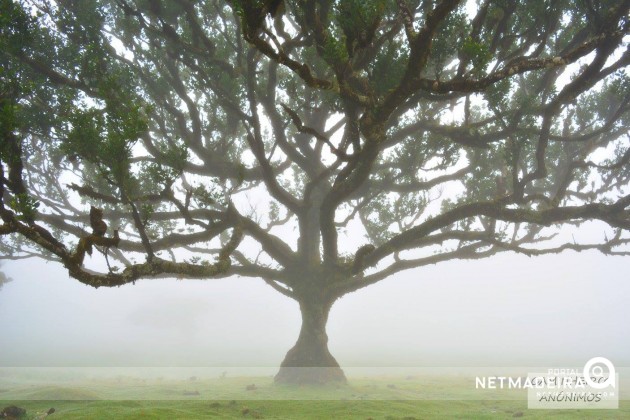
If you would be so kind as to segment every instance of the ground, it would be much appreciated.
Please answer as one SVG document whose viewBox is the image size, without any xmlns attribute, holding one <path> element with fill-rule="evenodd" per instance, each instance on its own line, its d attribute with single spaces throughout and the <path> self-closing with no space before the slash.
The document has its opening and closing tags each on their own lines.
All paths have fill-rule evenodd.
<svg viewBox="0 0 630 420">
<path fill-rule="evenodd" d="M 14 404 L 27 410 L 27 418 L 33 419 L 52 407 L 56 410 L 49 419 L 200 419 L 204 418 L 275 419 L 423 419 L 446 418 L 496 419 L 520 418 L 535 419 L 611 418 L 616 419 L 630 418 L 630 401 L 622 399 L 618 410 L 528 410 L 524 391 L 477 391 L 469 378 L 455 377 L 443 378 L 427 376 L 419 377 L 378 377 L 350 378 L 349 385 L 335 385 L 327 387 L 295 387 L 274 385 L 271 376 L 259 377 L 241 377 L 214 379 L 194 378 L 178 379 L 120 377 L 90 382 L 75 381 L 46 385 L 25 382 L 12 384 L 6 380 L 0 380 L 0 407 Z"/>
</svg>

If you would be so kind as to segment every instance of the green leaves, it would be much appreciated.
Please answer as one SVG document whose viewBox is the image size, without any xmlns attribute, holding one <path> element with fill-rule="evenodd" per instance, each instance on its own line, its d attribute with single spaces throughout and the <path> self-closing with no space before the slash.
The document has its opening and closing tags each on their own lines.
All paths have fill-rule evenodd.
<svg viewBox="0 0 630 420">
<path fill-rule="evenodd" d="M 76 156 L 98 165 L 107 170 L 116 181 L 123 182 L 129 175 L 129 161 L 134 144 L 147 129 L 147 123 L 139 104 L 123 104 L 116 100 L 108 101 L 106 108 L 100 109 L 88 109 L 84 111 L 78 111 L 70 117 L 67 127 L 67 136 L 61 147 L 68 156 Z"/>
<path fill-rule="evenodd" d="M 396 87 L 405 73 L 408 56 L 408 52 L 399 42 L 392 42 L 382 49 L 371 65 L 371 79 L 375 92 L 379 95 L 383 95 L 392 89 Z"/>
<path fill-rule="evenodd" d="M 65 153 L 71 156 L 78 156 L 89 161 L 97 162 L 101 151 L 101 147 L 105 140 L 103 135 L 105 122 L 101 112 L 93 110 L 89 110 L 84 112 L 78 112 L 69 117 L 69 124 L 70 128 L 62 147 Z"/>
<path fill-rule="evenodd" d="M 345 44 L 340 40 L 333 36 L 328 36 L 325 41 L 325 44 L 323 48 L 323 57 L 327 62 L 332 63 L 342 63 L 348 60 L 348 51 Z"/>
<path fill-rule="evenodd" d="M 214 185 L 200 185 L 195 188 L 192 192 L 192 196 L 196 201 L 202 208 L 209 208 L 214 207 L 218 202 L 222 205 L 226 205 L 225 197 L 218 185 Z"/>
<path fill-rule="evenodd" d="M 32 28 L 33 19 L 17 4 L 11 0 L 0 0 L 0 50 L 4 53 L 22 53 L 27 46 L 33 41 Z"/>
<path fill-rule="evenodd" d="M 13 196 L 9 203 L 10 208 L 11 208 L 18 214 L 18 218 L 21 220 L 29 223 L 35 220 L 40 203 L 35 199 L 26 193 L 21 193 Z"/>
<path fill-rule="evenodd" d="M 378 23 L 382 18 L 387 2 L 384 0 L 369 0 L 365 1 L 359 0 L 344 0 L 336 2 L 337 20 L 344 32 L 353 34 L 357 36 L 366 31 L 371 27 Z"/>
<path fill-rule="evenodd" d="M 336 19 L 345 37 L 346 51 L 348 56 L 354 56 L 354 51 L 365 47 L 371 43 L 374 38 L 377 29 L 385 11 L 386 0 L 370 0 L 366 1 L 356 0 L 343 0 L 336 3 Z"/>
<path fill-rule="evenodd" d="M 84 62 L 90 63 L 87 68 L 83 68 L 84 78 L 96 91 L 98 95 L 95 101 L 77 101 L 74 109 L 64 125 L 65 138 L 61 147 L 68 156 L 76 156 L 98 165 L 119 184 L 125 183 L 130 173 L 129 161 L 132 149 L 139 138 L 148 130 L 147 111 L 149 109 L 135 93 L 129 73 L 115 66 L 109 66 L 100 48 L 93 45 L 86 49 Z"/>
<path fill-rule="evenodd" d="M 468 59 L 472 62 L 473 68 L 478 71 L 482 71 L 491 59 L 493 54 L 489 51 L 489 46 L 485 44 L 474 40 L 471 36 L 465 38 L 460 49 L 463 55 L 463 58 Z"/>
</svg>

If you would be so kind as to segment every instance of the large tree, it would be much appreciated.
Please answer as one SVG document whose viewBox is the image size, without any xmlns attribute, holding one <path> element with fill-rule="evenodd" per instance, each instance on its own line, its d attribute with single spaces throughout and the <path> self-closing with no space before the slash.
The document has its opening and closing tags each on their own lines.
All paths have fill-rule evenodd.
<svg viewBox="0 0 630 420">
<path fill-rule="evenodd" d="M 303 324 L 297 342 L 284 359 L 275 380 L 287 382 L 345 380 L 344 374 L 327 347 L 326 323 L 331 306 L 338 298 L 408 269 L 449 260 L 486 258 L 504 251 L 534 255 L 593 249 L 609 254 L 628 254 L 630 153 L 630 93 L 628 35 L 630 1 L 551 0 L 515 1 L 397 0 L 231 0 L 0 0 L 1 118 L 0 180 L 1 248 L 4 258 L 40 257 L 61 262 L 78 281 L 94 287 L 112 287 L 154 277 L 213 278 L 241 275 L 261 278 L 274 289 L 299 303 Z M 600 220 L 600 242 L 559 228 L 591 220 Z"/>
</svg>

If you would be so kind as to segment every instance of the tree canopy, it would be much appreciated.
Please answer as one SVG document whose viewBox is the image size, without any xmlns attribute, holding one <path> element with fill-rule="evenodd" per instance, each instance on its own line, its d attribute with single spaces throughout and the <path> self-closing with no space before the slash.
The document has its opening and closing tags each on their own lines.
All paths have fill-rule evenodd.
<svg viewBox="0 0 630 420">
<path fill-rule="evenodd" d="M 237 275 L 259 277 L 276 290 L 300 302 L 304 325 L 296 346 L 289 353 L 282 367 L 338 366 L 326 348 L 325 322 L 331 305 L 337 298 L 405 270 L 454 259 L 479 259 L 505 251 L 534 255 L 593 249 L 609 255 L 628 255 L 630 220 L 630 154 L 629 1 L 578 1 L 334 0 L 275 1 L 153 0 L 0 0 L 0 37 L 0 160 L 0 250 L 5 258 L 41 257 L 61 262 L 73 278 L 92 286 L 117 286 L 153 277 L 213 278 Z M 568 234 L 559 228 L 601 220 L 601 240 Z"/>
</svg>

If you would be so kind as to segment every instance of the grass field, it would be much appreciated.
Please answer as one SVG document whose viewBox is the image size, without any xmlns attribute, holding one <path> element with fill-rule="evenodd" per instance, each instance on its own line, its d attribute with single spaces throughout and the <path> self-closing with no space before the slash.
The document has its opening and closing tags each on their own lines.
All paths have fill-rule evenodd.
<svg viewBox="0 0 630 420">
<path fill-rule="evenodd" d="M 349 384 L 323 387 L 291 387 L 274 385 L 271 377 L 240 377 L 217 379 L 191 378 L 179 380 L 157 378 L 145 379 L 130 377 L 119 377 L 108 380 L 67 380 L 57 384 L 34 384 L 30 381 L 0 381 L 0 408 L 13 404 L 28 410 L 26 419 L 34 419 L 54 406 L 55 412 L 49 419 L 175 419 L 230 418 L 249 419 L 432 419 L 437 418 L 504 419 L 517 418 L 546 419 L 568 419 L 597 418 L 630 419 L 630 401 L 622 399 L 617 410 L 528 410 L 527 405 L 527 392 L 522 390 L 476 390 L 470 378 L 425 376 L 400 378 L 394 377 L 377 377 L 351 378 Z"/>
</svg>

